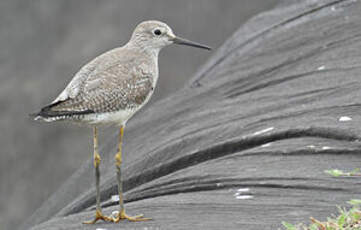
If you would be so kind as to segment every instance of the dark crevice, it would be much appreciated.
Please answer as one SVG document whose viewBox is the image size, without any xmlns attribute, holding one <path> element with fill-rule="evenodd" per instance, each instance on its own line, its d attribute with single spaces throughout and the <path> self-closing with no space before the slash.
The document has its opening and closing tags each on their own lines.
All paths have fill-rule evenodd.
<svg viewBox="0 0 361 230">
<path fill-rule="evenodd" d="M 310 58 L 315 55 L 319 55 L 327 49 L 322 47 L 318 47 L 308 53 L 298 57 L 292 60 L 287 60 L 279 65 L 268 68 L 256 73 L 254 73 L 244 78 L 229 83 L 231 87 L 235 85 L 240 85 L 224 93 L 228 98 L 232 98 L 236 97 L 258 90 L 266 88 L 272 86 L 278 85 L 285 82 L 295 80 L 304 77 L 313 77 L 314 74 L 322 74 L 325 72 L 333 71 L 339 69 L 329 69 L 324 71 L 316 70 L 284 77 L 280 79 L 268 80 L 271 76 L 276 74 L 285 67 L 289 68 L 300 61 Z M 340 70 L 343 70 L 361 68 L 358 66 L 354 66 L 349 68 L 340 68 Z M 336 41 L 325 46 L 330 47 L 341 42 L 340 40 L 336 43 Z M 253 86 L 250 86 L 254 83 L 265 79 L 269 81 L 265 82 L 261 82 Z M 348 42 L 349 38 L 347 38 L 341 41 L 346 40 Z M 248 82 L 245 84 L 241 82 Z M 246 89 L 242 91 L 242 89 Z"/>
<path fill-rule="evenodd" d="M 237 52 L 238 52 L 241 47 L 244 47 L 258 39 L 263 37 L 268 33 L 280 27 L 304 17 L 314 13 L 328 7 L 339 4 L 339 3 L 349 1 L 347 0 L 337 0 L 315 8 L 300 14 L 296 16 L 282 22 L 276 25 L 271 27 L 249 39 L 244 42 L 233 48 L 228 52 L 227 52 L 222 56 L 215 62 L 206 70 L 196 78 L 195 78 L 191 84 L 191 87 L 200 87 L 201 85 L 200 81 L 210 72 L 217 66 L 221 63 L 228 58 L 232 56 L 231 54 Z"/>
<path fill-rule="evenodd" d="M 293 65 L 297 64 L 299 61 L 307 59 L 313 56 L 318 55 L 322 51 L 322 47 L 318 47 L 303 55 L 293 59 L 289 59 L 275 66 L 273 66 L 247 76 L 247 78 L 242 78 L 238 80 L 233 81 L 229 84 L 231 87 L 235 85 L 238 86 L 230 90 L 225 93 L 227 98 L 232 98 L 257 90 L 265 88 L 269 86 L 280 84 L 287 81 L 298 79 L 298 78 L 310 76 L 315 73 L 320 73 L 320 71 L 312 71 L 308 72 L 285 77 L 280 79 L 270 80 L 266 82 L 253 86 L 251 85 L 262 80 L 267 80 L 272 76 L 276 74 L 284 68 L 286 67 L 290 68 Z M 246 90 L 239 91 L 243 89 Z"/>
<path fill-rule="evenodd" d="M 318 72 L 314 71 L 295 75 L 291 76 L 288 76 L 284 78 L 272 80 L 265 82 L 252 86 L 247 89 L 240 91 L 241 89 L 246 88 L 254 82 L 260 80 L 256 78 L 269 78 L 268 74 L 273 74 L 273 71 L 278 70 L 280 70 L 281 66 L 277 66 L 271 70 L 267 69 L 261 73 L 257 73 L 250 77 L 254 78 L 251 82 L 247 84 L 243 84 L 227 92 L 225 92 L 227 98 L 232 98 L 240 96 L 250 92 L 262 89 L 289 81 L 295 80 L 303 77 L 312 76 L 310 75 Z M 233 85 L 237 85 L 237 83 L 233 81 Z"/>
<path fill-rule="evenodd" d="M 338 87 L 327 87 L 329 88 L 324 88 L 313 90 L 303 92 L 287 95 L 287 97 L 291 99 L 293 98 L 297 98 L 306 96 L 310 97 L 311 96 L 313 97 L 318 95 L 331 92 L 340 88 Z"/>
<path fill-rule="evenodd" d="M 181 136 L 179 136 L 173 139 L 167 140 L 169 142 L 174 142 L 178 140 L 181 140 L 189 136 L 193 135 L 202 131 L 207 131 L 213 129 L 217 127 L 222 126 L 226 123 L 230 123 L 242 120 L 250 117 L 254 117 L 258 115 L 259 115 L 259 111 L 255 111 L 255 112 L 248 114 L 245 116 L 239 117 L 235 116 L 235 118 L 225 120 L 219 119 L 216 123 L 212 123 L 212 125 L 203 126 L 202 129 L 196 129 L 188 132 Z M 265 122 L 269 120 L 275 120 L 279 117 L 281 119 L 287 118 L 293 116 L 298 116 L 308 112 L 318 111 L 330 109 L 335 108 L 359 107 L 361 108 L 361 104 L 348 104 L 350 105 L 336 106 L 324 107 L 320 108 L 307 110 L 306 112 L 295 112 L 293 113 L 280 116 L 263 119 L 257 121 L 249 124 L 242 128 L 245 129 L 257 123 L 261 123 Z M 160 150 L 164 144 L 161 143 L 161 146 L 158 146 L 152 149 L 148 152 L 148 155 L 153 152 L 160 151 Z M 264 109 L 266 109 L 270 112 L 283 109 L 281 108 L 283 107 L 279 106 L 276 108 L 267 107 Z M 304 103 L 304 99 L 303 99 L 299 101 L 295 101 L 296 104 L 296 102 L 302 104 Z M 285 108 L 289 105 L 284 105 Z"/>
<path fill-rule="evenodd" d="M 140 197 L 144 194 L 158 192 L 162 190 L 172 189 L 172 190 L 180 188 L 181 189 L 185 187 L 196 187 L 201 186 L 204 184 L 212 184 L 216 185 L 218 189 L 224 189 L 223 184 L 227 184 L 227 183 L 236 181 L 244 183 L 247 182 L 259 182 L 257 183 L 268 181 L 293 181 L 291 182 L 300 181 L 327 181 L 323 179 L 316 179 L 304 177 L 292 177 L 288 178 L 280 177 L 268 177 L 236 178 L 232 178 L 213 175 L 208 179 L 190 177 L 182 178 L 186 181 L 181 182 L 177 180 L 172 180 L 161 183 L 155 184 L 151 186 L 132 192 L 137 194 L 136 197 Z M 128 199 L 134 199 L 135 195 L 132 196 Z"/>
<path fill-rule="evenodd" d="M 129 179 L 124 181 L 124 191 L 127 191 L 145 183 L 180 170 L 199 164 L 203 162 L 215 159 L 256 147 L 271 142 L 292 138 L 313 137 L 324 138 L 343 141 L 354 141 L 359 140 L 359 137 L 338 129 L 315 127 L 304 129 L 292 129 L 284 131 L 272 132 L 268 135 L 248 136 L 240 139 L 218 144 L 210 148 L 206 149 L 180 157 L 158 165 L 152 168 L 145 170 Z M 95 203 L 95 197 L 91 197 L 77 203 L 79 204 L 64 214 L 67 215 L 79 212 L 91 206 Z M 115 184 L 104 190 L 101 195 L 103 201 L 108 199 L 113 194 L 117 194 L 117 188 Z M 208 185 L 206 189 L 210 189 Z"/>
<path fill-rule="evenodd" d="M 313 56 L 313 55 L 320 54 L 325 51 L 342 43 L 348 43 L 355 38 L 360 38 L 361 34 L 345 38 L 344 39 L 335 41 L 321 47 L 317 47 L 313 50 L 306 54 L 296 58 L 292 60 L 288 60 L 276 66 L 270 67 L 266 69 L 250 75 L 246 78 L 242 78 L 231 82 L 226 84 L 232 87 L 236 85 L 242 85 L 234 88 L 228 92 L 224 93 L 228 97 L 231 98 L 247 93 L 260 89 L 279 84 L 287 81 L 314 74 L 321 74 L 325 72 L 347 70 L 352 70 L 361 68 L 360 66 L 344 67 L 346 68 L 339 67 L 336 69 L 329 69 L 321 71 L 319 70 L 311 71 L 295 75 L 287 76 L 281 79 L 271 80 L 267 82 L 259 84 L 241 92 L 236 92 L 249 86 L 255 82 L 259 81 L 263 79 L 269 79 L 273 75 L 277 74 L 281 69 L 285 67 L 289 67 L 293 64 L 297 64 L 297 62 Z M 218 79 L 223 76 L 230 75 L 237 71 L 237 69 L 232 69 L 231 72 L 226 72 L 218 75 Z M 222 88 L 226 86 L 222 84 L 217 88 Z M 246 84 L 243 82 L 249 82 Z"/>
<path fill-rule="evenodd" d="M 166 195 L 170 195 L 180 193 L 200 191 L 205 191 L 229 188 L 239 186 L 255 187 L 278 188 L 307 189 L 329 191 L 341 191 L 341 188 L 336 188 L 312 186 L 292 186 L 280 184 L 274 185 L 276 184 L 244 184 L 247 182 L 253 181 L 257 182 L 272 181 L 276 180 L 281 182 L 284 181 L 303 181 L 301 182 L 310 181 L 328 181 L 324 179 L 318 179 L 299 177 L 286 178 L 280 177 L 245 178 L 239 179 L 220 178 L 221 176 L 213 175 L 196 178 L 181 178 L 160 183 L 135 191 L 133 191 L 129 198 L 124 201 L 129 202 Z M 259 152 L 243 154 L 235 157 L 240 157 L 266 155 L 270 155 L 275 156 L 279 155 L 283 156 L 285 155 L 289 156 L 296 155 L 298 156 L 303 155 L 322 155 L 326 154 L 333 155 L 337 155 L 341 154 L 346 155 L 352 154 L 356 155 L 361 153 L 361 148 L 354 150 L 344 150 L 340 151 L 340 149 L 318 150 L 309 149 L 309 150 L 304 149 L 302 150 L 285 153 L 286 152 Z M 103 203 L 102 207 L 106 207 L 116 205 L 118 202 L 110 202 Z M 235 184 L 228 184 L 230 180 L 240 182 Z M 215 180 L 208 180 L 205 178 L 219 178 Z"/>
<path fill-rule="evenodd" d="M 289 157 L 296 156 L 319 155 L 356 155 L 361 153 L 361 145 L 359 149 L 329 149 L 325 150 L 319 149 L 311 149 L 309 148 L 305 149 L 301 149 L 289 152 L 277 151 L 259 151 L 255 152 L 243 153 L 239 155 L 233 156 L 235 155 L 228 155 L 221 159 L 225 160 L 231 158 L 241 158 L 251 156 L 291 156 Z M 213 175 L 210 175 L 193 177 L 179 178 L 160 183 L 144 188 L 139 191 L 143 192 L 154 189 L 154 188 L 159 190 L 165 186 L 179 184 L 183 186 L 187 184 L 192 183 L 196 185 L 201 182 L 206 181 L 210 181 L 215 178 L 223 178 L 224 175 L 211 174 Z M 283 180 L 289 181 L 288 180 L 296 181 L 298 180 L 303 181 L 316 180 L 312 178 L 296 177 L 289 178 L 277 177 L 270 177 L 268 178 L 265 177 L 261 178 L 247 178 L 241 180 L 253 181 L 257 181 L 269 179 L 284 181 Z M 218 179 L 215 183 L 223 180 L 225 179 Z M 317 179 L 317 181 L 324 180 L 322 179 Z"/>
<path fill-rule="evenodd" d="M 233 156 L 231 157 L 236 157 L 257 156 L 298 156 L 319 155 L 356 155 L 361 153 L 361 144 L 359 149 L 344 149 L 340 150 L 340 148 L 329 149 L 325 150 L 319 149 L 310 149 L 312 148 L 304 149 L 300 149 L 295 151 L 289 152 L 285 152 L 279 151 L 275 152 L 269 151 L 256 152 L 243 154 L 240 156 Z"/>
<path fill-rule="evenodd" d="M 146 170 L 136 176 L 129 179 L 126 184 L 133 185 L 127 188 L 130 189 L 160 177 L 182 169 L 196 165 L 209 160 L 215 159 L 238 152 L 253 148 L 269 142 L 292 138 L 311 137 L 317 137 L 330 139 L 344 141 L 355 141 L 360 138 L 357 136 L 337 129 L 316 127 L 304 129 L 292 129 L 278 132 L 274 132 L 268 135 L 250 136 L 244 137 L 238 140 L 235 140 L 219 144 L 208 149 L 205 149 L 167 162 L 163 162 L 160 166 L 155 166 L 154 168 Z"/>
<path fill-rule="evenodd" d="M 314 108 L 307 110 L 299 111 L 282 115 L 261 119 L 256 122 L 251 123 L 244 127 L 250 127 L 255 124 L 265 123 L 266 122 L 278 120 L 281 120 L 289 118 L 294 118 L 298 116 L 301 116 L 305 114 L 314 113 L 322 111 L 328 111 L 335 109 L 345 109 L 353 107 L 355 107 L 355 109 L 357 109 L 361 110 L 361 104 L 354 103 L 354 104 L 345 105 L 337 106 L 330 106 L 318 108 Z"/>
<path fill-rule="evenodd" d="M 282 178 L 274 177 L 276 178 L 269 177 L 271 178 L 253 178 L 235 179 L 223 178 L 211 181 L 193 182 L 162 188 L 157 187 L 150 190 L 144 192 L 142 191 L 136 193 L 136 194 L 125 200 L 125 202 L 132 202 L 162 196 L 177 194 L 182 193 L 199 192 L 233 188 L 238 187 L 263 188 L 288 189 L 310 190 L 323 191 L 331 191 L 338 192 L 342 191 L 344 192 L 350 189 L 339 188 L 341 187 L 335 188 L 323 186 L 312 186 L 301 184 L 281 184 L 273 182 L 272 181 L 279 180 L 292 182 L 297 181 L 301 181 L 313 180 L 309 178 Z M 119 204 L 116 202 L 107 202 L 102 205 L 102 207 L 107 207 Z M 268 180 L 272 182 L 267 183 Z"/>
</svg>

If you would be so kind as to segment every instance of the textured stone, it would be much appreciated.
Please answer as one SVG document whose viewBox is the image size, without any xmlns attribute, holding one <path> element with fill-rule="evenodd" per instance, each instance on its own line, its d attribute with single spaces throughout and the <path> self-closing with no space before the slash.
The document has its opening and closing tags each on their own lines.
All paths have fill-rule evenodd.
<svg viewBox="0 0 361 230">
<path fill-rule="evenodd" d="M 337 211 L 336 205 L 345 205 L 349 199 L 360 197 L 360 178 L 334 178 L 324 173 L 326 169 L 339 168 L 347 171 L 360 166 L 361 160 L 359 140 L 361 136 L 360 95 L 361 30 L 360 1 L 345 0 L 333 1 L 329 0 L 315 1 L 288 1 L 269 12 L 260 14 L 241 27 L 213 56 L 184 88 L 148 108 L 126 129 L 124 146 L 126 206 L 130 214 L 142 212 L 155 220 L 142 223 L 98 224 L 98 228 L 113 229 L 243 229 L 252 230 L 281 228 L 281 221 L 295 222 L 307 221 L 310 216 L 321 219 Z M 90 159 L 28 220 L 23 229 L 43 229 L 94 229 L 96 226 L 84 226 L 80 222 L 91 217 L 95 202 L 95 193 L 90 178 L 94 174 Z M 116 136 L 100 149 L 103 155 L 102 176 L 102 195 L 105 211 L 108 215 L 117 207 L 110 197 L 116 194 L 115 171 L 112 164 L 116 146 Z M 351 117 L 351 121 L 339 122 L 341 116 Z M 237 196 L 253 196 L 246 199 L 237 199 Z"/>
</svg>

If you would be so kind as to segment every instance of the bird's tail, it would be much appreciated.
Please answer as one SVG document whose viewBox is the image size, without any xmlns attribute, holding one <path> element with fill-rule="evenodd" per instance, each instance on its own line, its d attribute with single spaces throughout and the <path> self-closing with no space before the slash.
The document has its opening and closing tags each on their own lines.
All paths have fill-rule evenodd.
<svg viewBox="0 0 361 230">
<path fill-rule="evenodd" d="M 35 120 L 38 120 L 47 122 L 51 122 L 63 120 L 71 118 L 76 118 L 83 115 L 93 113 L 95 113 L 91 110 L 80 111 L 76 111 L 58 110 L 53 108 L 55 107 L 61 103 L 63 102 L 61 101 L 55 103 L 48 105 L 44 107 L 38 112 L 30 114 L 28 115 L 31 117 Z"/>
<path fill-rule="evenodd" d="M 60 117 L 54 117 L 46 116 L 42 115 L 41 111 L 39 112 L 29 114 L 29 117 L 34 120 L 37 121 L 51 122 L 61 120 L 63 119 Z"/>
</svg>

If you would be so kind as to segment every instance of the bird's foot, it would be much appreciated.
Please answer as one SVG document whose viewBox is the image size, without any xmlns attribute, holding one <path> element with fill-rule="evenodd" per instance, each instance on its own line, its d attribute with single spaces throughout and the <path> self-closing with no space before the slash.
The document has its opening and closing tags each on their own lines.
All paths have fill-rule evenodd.
<svg viewBox="0 0 361 230">
<path fill-rule="evenodd" d="M 114 220 L 110 217 L 104 216 L 101 211 L 97 210 L 96 209 L 95 218 L 93 220 L 89 221 L 86 221 L 82 223 L 85 224 L 94 224 L 99 220 L 108 221 L 112 221 Z"/>
<path fill-rule="evenodd" d="M 121 220 L 126 219 L 133 222 L 142 221 L 152 220 L 150 219 L 152 218 L 145 218 L 144 219 L 143 214 L 134 216 L 128 216 L 123 209 L 122 211 L 117 213 L 115 217 L 114 219 L 113 217 L 113 222 L 117 223 Z"/>
</svg>

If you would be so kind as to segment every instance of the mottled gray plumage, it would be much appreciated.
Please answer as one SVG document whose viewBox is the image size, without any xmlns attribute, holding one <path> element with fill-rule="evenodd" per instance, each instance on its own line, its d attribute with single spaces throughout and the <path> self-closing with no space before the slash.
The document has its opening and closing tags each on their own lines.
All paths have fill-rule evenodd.
<svg viewBox="0 0 361 230">
<path fill-rule="evenodd" d="M 147 103 L 153 93 L 158 77 L 158 55 L 161 48 L 173 43 L 188 45 L 209 49 L 208 47 L 176 37 L 170 28 L 164 23 L 157 21 L 147 21 L 138 25 L 134 31 L 130 41 L 122 47 L 111 50 L 101 55 L 82 67 L 65 89 L 51 104 L 43 108 L 37 115 L 36 119 L 41 119 L 47 121 L 69 120 L 96 125 L 102 123 L 108 123 L 123 124 L 137 111 Z"/>
<path fill-rule="evenodd" d="M 158 70 L 155 59 L 149 57 L 138 51 L 132 50 L 125 48 L 119 48 L 111 51 L 97 58 L 84 67 L 80 71 L 66 89 L 65 93 L 60 96 L 56 101 L 63 101 L 52 108 L 56 111 L 79 111 L 90 110 L 96 113 L 114 112 L 123 109 L 134 109 L 141 105 L 151 93 L 153 89 L 153 84 L 156 79 Z M 68 96 L 64 99 L 61 97 L 65 94 Z"/>
</svg>

